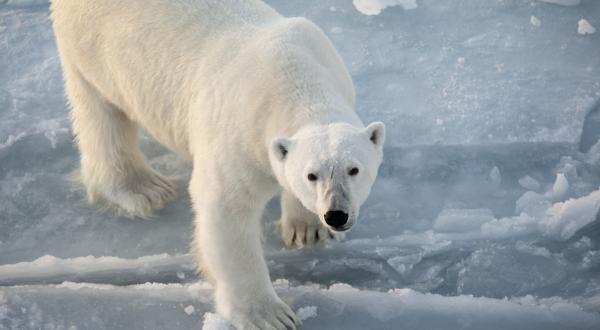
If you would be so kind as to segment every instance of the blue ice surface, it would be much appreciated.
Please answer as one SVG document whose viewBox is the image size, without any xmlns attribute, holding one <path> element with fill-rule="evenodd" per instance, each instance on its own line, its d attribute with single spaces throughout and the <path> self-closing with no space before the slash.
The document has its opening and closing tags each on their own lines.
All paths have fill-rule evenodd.
<svg viewBox="0 0 600 330">
<path fill-rule="evenodd" d="M 385 161 L 371 196 L 361 210 L 361 219 L 344 242 L 314 249 L 284 249 L 273 229 L 280 210 L 274 200 L 265 211 L 266 253 L 273 279 L 286 279 L 291 287 L 277 288 L 295 309 L 307 305 L 317 306 L 317 316 L 305 322 L 308 328 L 380 329 L 396 327 L 442 329 L 494 328 L 543 329 L 555 328 L 600 328 L 600 225 L 593 219 L 566 238 L 547 235 L 545 213 L 551 206 L 575 198 L 584 198 L 600 187 L 600 147 L 595 147 L 600 131 L 600 34 L 578 35 L 577 22 L 583 18 L 600 29 L 600 1 L 586 0 L 572 7 L 523 0 L 419 0 L 414 10 L 391 7 L 372 17 L 358 12 L 351 1 L 309 1 L 266 1 L 286 16 L 304 16 L 316 22 L 329 36 L 349 68 L 357 88 L 357 110 L 365 122 L 382 119 L 388 127 Z M 179 175 L 178 191 L 180 198 L 161 211 L 153 221 L 132 220 L 101 212 L 86 203 L 82 192 L 66 179 L 79 163 L 70 128 L 59 63 L 45 1 L 0 1 L 0 286 L 0 329 L 76 326 L 80 328 L 199 328 L 205 312 L 212 311 L 208 290 L 196 295 L 189 287 L 196 279 L 189 250 L 192 217 L 186 187 L 190 166 L 144 135 L 142 147 L 153 167 L 166 174 Z M 167 261 L 183 255 L 189 263 L 150 264 L 136 271 L 124 271 L 108 261 L 102 270 L 49 273 L 47 260 L 63 260 L 66 265 L 77 265 L 80 256 L 136 258 L 163 254 Z M 569 183 L 563 196 L 549 196 L 558 174 L 563 174 Z M 22 261 L 32 269 L 31 277 L 10 276 L 9 269 Z M 65 281 L 101 283 L 99 287 L 55 286 Z M 335 283 L 348 283 L 353 289 L 346 292 L 326 289 Z M 506 231 L 482 231 L 480 224 L 493 225 Z M 164 285 L 134 286 L 143 282 L 172 283 Z M 530 25 L 531 15 L 540 20 L 541 26 Z M 526 176 L 538 184 L 522 186 Z M 444 221 L 460 231 L 448 233 Z M 195 312 L 189 315 L 183 309 L 194 304 Z M 528 213 L 517 211 L 518 199 Z"/>
</svg>

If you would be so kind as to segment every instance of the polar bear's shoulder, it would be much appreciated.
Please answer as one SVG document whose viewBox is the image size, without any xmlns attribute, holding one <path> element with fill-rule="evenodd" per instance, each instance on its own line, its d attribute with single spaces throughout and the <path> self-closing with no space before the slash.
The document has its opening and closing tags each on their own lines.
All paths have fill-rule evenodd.
<svg viewBox="0 0 600 330">
<path fill-rule="evenodd" d="M 268 36 L 273 40 L 293 44 L 301 43 L 313 40 L 326 40 L 326 37 L 318 26 L 309 20 L 303 17 L 291 17 L 289 18 L 282 18 L 274 21 L 266 27 L 268 31 Z"/>
<path fill-rule="evenodd" d="M 353 84 L 350 75 L 343 62 L 330 40 L 314 22 L 302 17 L 281 18 L 269 23 L 264 29 L 267 31 L 253 41 L 259 46 L 261 55 L 271 67 L 278 68 L 280 72 L 285 72 L 298 82 L 309 76 L 314 80 L 307 85 L 318 85 L 317 82 L 329 85 L 336 86 L 353 106 L 355 97 Z M 324 83 L 325 80 L 331 81 Z"/>
<path fill-rule="evenodd" d="M 305 33 L 309 34 L 313 33 L 320 32 L 320 30 L 315 23 L 303 17 L 286 17 L 281 19 L 276 23 L 276 27 L 291 34 L 298 33 Z"/>
<path fill-rule="evenodd" d="M 282 17 L 267 24 L 261 28 L 253 42 L 261 48 L 263 53 L 273 64 L 282 60 L 307 58 L 311 58 L 315 61 L 327 66 L 326 64 L 335 65 L 333 62 L 339 62 L 339 59 L 333 46 L 325 34 L 316 24 L 305 18 L 301 17 L 294 17 L 286 18 Z M 294 66 L 294 63 L 285 62 L 285 65 Z"/>
</svg>

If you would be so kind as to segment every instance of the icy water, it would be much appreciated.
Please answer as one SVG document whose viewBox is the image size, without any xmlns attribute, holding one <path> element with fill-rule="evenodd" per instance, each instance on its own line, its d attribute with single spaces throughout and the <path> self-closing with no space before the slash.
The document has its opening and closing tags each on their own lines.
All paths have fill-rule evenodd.
<svg viewBox="0 0 600 330">
<path fill-rule="evenodd" d="M 600 143 L 600 33 L 578 34 L 578 22 L 583 19 L 600 29 L 600 1 L 452 0 L 374 1 L 332 1 L 267 1 L 285 16 L 304 16 L 316 22 L 334 42 L 351 72 L 357 89 L 357 110 L 365 122 L 382 119 L 387 125 L 385 160 L 369 200 L 361 210 L 360 220 L 344 241 L 315 249 L 285 249 L 274 232 L 274 223 L 280 212 L 274 200 L 265 212 L 266 254 L 276 289 L 303 317 L 307 329 L 600 329 Z M 72 140 L 58 59 L 48 16 L 48 1 L 0 1 L 0 329 L 174 329 L 224 329 L 229 326 L 213 314 L 210 286 L 195 277 L 193 257 L 189 253 L 191 218 L 186 183 L 191 167 L 147 137 L 141 141 L 151 165 L 164 173 L 179 176 L 178 198 L 151 221 L 120 218 L 87 205 L 81 192 L 66 180 L 77 167 L 78 155 Z M 394 5 L 374 15 L 382 4 Z"/>
</svg>

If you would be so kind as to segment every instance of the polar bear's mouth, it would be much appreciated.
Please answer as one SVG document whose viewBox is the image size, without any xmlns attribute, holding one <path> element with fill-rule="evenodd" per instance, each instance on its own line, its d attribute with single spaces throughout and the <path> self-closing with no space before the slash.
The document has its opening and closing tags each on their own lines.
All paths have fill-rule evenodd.
<svg viewBox="0 0 600 330">
<path fill-rule="evenodd" d="M 333 231 L 338 232 L 344 232 L 350 229 L 351 227 L 351 225 L 347 226 L 345 226 L 340 228 L 336 228 L 330 227 Z"/>
</svg>

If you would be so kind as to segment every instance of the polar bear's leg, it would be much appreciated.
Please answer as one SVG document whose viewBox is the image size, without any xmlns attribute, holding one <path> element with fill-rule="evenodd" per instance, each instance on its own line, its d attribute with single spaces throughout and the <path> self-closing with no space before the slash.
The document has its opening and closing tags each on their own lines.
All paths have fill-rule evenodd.
<svg viewBox="0 0 600 330">
<path fill-rule="evenodd" d="M 86 189 L 89 202 L 101 201 L 117 208 L 119 212 L 129 216 L 138 216 L 145 217 L 151 215 L 152 210 L 161 208 L 165 202 L 174 198 L 176 194 L 173 183 L 156 172 L 148 166 L 138 146 L 138 127 L 119 110 L 98 93 L 95 88 L 88 83 L 77 70 L 72 69 L 65 65 L 64 69 L 67 92 L 71 106 L 72 123 L 81 156 L 81 180 Z"/>
<path fill-rule="evenodd" d="M 195 212 L 195 232 L 193 246 L 198 259 L 199 269 L 215 284 L 215 297 L 217 310 L 221 316 L 230 321 L 239 329 L 294 329 L 300 322 L 290 308 L 277 295 L 271 283 L 261 244 L 261 211 L 249 195 L 230 191 L 219 193 L 213 189 L 215 182 L 203 175 L 195 167 L 190 184 L 190 190 Z"/>
<path fill-rule="evenodd" d="M 323 226 L 318 217 L 318 216 L 306 209 L 294 195 L 284 190 L 281 196 L 281 207 L 282 213 L 281 218 L 278 223 L 278 227 L 282 238 L 284 242 L 287 246 L 291 246 L 295 245 L 300 246 L 311 246 L 327 240 L 340 240 L 344 238 L 344 233 L 337 233 L 329 230 Z"/>
</svg>

